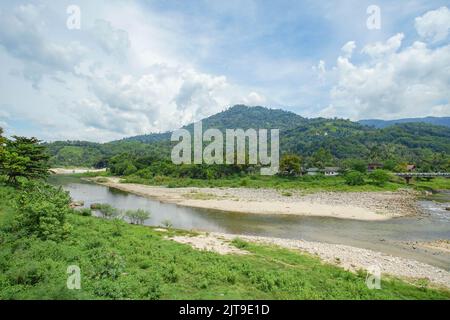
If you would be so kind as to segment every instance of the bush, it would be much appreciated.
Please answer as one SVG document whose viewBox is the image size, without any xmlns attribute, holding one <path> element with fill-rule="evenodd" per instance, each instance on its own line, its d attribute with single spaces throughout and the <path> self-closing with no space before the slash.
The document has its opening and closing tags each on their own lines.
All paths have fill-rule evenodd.
<svg viewBox="0 0 450 320">
<path fill-rule="evenodd" d="M 102 217 L 105 218 L 115 218 L 119 216 L 120 214 L 120 212 L 115 208 L 108 204 L 101 204 L 95 203 L 90 206 L 91 209 L 94 210 L 99 211 Z"/>
<path fill-rule="evenodd" d="M 364 176 L 361 172 L 357 171 L 349 171 L 345 176 L 345 181 L 348 185 L 352 186 L 365 185 Z"/>
<path fill-rule="evenodd" d="M 149 219 L 151 215 L 150 212 L 140 209 L 136 210 L 130 210 L 126 211 L 125 216 L 129 219 L 132 224 L 144 224 L 145 220 Z"/>
<path fill-rule="evenodd" d="M 172 228 L 173 224 L 172 223 L 169 219 L 166 219 L 161 222 L 161 223 L 163 227 L 168 228 Z"/>
<path fill-rule="evenodd" d="M 281 158 L 280 165 L 280 175 L 289 176 L 297 176 L 301 174 L 301 159 L 299 156 L 290 154 L 292 155 L 285 155 Z"/>
<path fill-rule="evenodd" d="M 87 208 L 85 208 L 78 210 L 77 213 L 82 216 L 92 216 L 92 213 L 91 209 Z"/>
<path fill-rule="evenodd" d="M 17 227 L 28 235 L 35 235 L 44 240 L 60 240 L 66 236 L 69 230 L 69 226 L 65 221 L 67 214 L 73 212 L 69 205 L 71 200 L 69 194 L 61 189 L 57 189 L 47 184 L 40 182 L 27 182 L 22 187 L 23 189 L 20 194 L 17 201 L 17 205 L 19 213 L 16 219 Z"/>
<path fill-rule="evenodd" d="M 390 178 L 390 175 L 386 170 L 378 169 L 376 170 L 375 170 L 369 174 L 369 177 L 375 184 L 379 186 L 383 186 L 386 182 L 388 182 Z"/>
</svg>

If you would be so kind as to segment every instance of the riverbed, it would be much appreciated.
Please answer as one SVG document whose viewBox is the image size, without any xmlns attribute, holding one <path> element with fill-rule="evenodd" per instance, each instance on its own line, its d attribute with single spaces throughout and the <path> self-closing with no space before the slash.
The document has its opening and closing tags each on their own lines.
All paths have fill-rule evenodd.
<svg viewBox="0 0 450 320">
<path fill-rule="evenodd" d="M 402 217 L 379 221 L 363 221 L 325 217 L 317 217 L 282 215 L 263 215 L 227 212 L 197 208 L 191 208 L 163 202 L 131 194 L 115 189 L 85 181 L 78 178 L 67 176 L 52 176 L 50 182 L 69 191 L 73 199 L 84 201 L 84 206 L 88 207 L 93 203 L 107 203 L 121 210 L 138 209 L 145 209 L 151 212 L 151 218 L 145 221 L 146 226 L 160 226 L 166 221 L 170 221 L 174 228 L 212 232 L 292 239 L 296 239 L 346 245 L 368 249 L 388 254 L 416 260 L 436 266 L 446 270 L 450 270 L 450 254 L 416 245 L 416 243 L 445 239 L 450 239 L 450 213 L 444 209 L 446 204 L 423 200 L 419 202 L 422 213 L 411 217 Z"/>
</svg>

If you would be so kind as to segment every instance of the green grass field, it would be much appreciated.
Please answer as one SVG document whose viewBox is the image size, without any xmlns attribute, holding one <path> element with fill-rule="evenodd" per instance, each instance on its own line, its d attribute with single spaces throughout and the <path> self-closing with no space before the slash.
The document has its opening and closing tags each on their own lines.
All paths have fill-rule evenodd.
<svg viewBox="0 0 450 320">
<path fill-rule="evenodd" d="M 424 284 L 415 287 L 400 280 L 383 277 L 382 290 L 369 290 L 365 283 L 365 272 L 354 274 L 324 263 L 312 256 L 274 247 L 257 245 L 235 240 L 234 245 L 252 253 L 247 255 L 220 255 L 216 253 L 193 250 L 190 246 L 170 241 L 165 237 L 186 232 L 179 231 L 159 232 L 149 227 L 130 225 L 118 220 L 108 220 L 71 214 L 66 218 L 71 226 L 70 236 L 60 242 L 44 241 L 34 237 L 21 238 L 10 227 L 16 213 L 14 207 L 15 189 L 0 186 L 0 299 L 450 299 L 450 292 L 429 288 Z M 81 268 L 81 290 L 66 289 L 67 267 L 75 264 Z"/>
</svg>

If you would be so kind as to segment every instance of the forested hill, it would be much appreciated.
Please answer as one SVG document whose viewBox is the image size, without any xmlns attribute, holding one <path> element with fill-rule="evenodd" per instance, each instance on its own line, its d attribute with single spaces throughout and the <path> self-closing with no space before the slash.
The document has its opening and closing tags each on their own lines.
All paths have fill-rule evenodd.
<svg viewBox="0 0 450 320">
<path fill-rule="evenodd" d="M 252 128 L 257 129 L 261 128 L 268 129 L 272 129 L 277 128 L 283 131 L 284 130 L 292 129 L 301 124 L 305 124 L 308 120 L 292 112 L 286 111 L 279 109 L 270 109 L 258 106 L 252 107 L 241 105 L 236 105 L 224 111 L 211 116 L 202 120 L 204 130 L 211 128 L 215 128 L 220 130 L 241 128 L 244 129 Z M 165 133 L 155 133 L 126 138 L 122 141 L 136 141 L 150 143 L 163 140 L 170 140 L 170 132 Z M 193 130 L 193 124 L 182 127 L 192 132 Z"/>
<path fill-rule="evenodd" d="M 426 117 L 422 118 L 410 118 L 391 120 L 385 120 L 373 119 L 363 120 L 357 121 L 361 124 L 369 126 L 372 126 L 376 128 L 385 128 L 396 124 L 409 123 L 418 123 L 418 122 L 450 127 L 450 117 Z"/>
<path fill-rule="evenodd" d="M 397 162 L 411 162 L 432 168 L 441 169 L 450 163 L 450 128 L 423 123 L 405 123 L 392 125 L 381 129 L 342 119 L 328 119 L 322 118 L 308 119 L 291 112 L 260 107 L 249 107 L 238 105 L 203 120 L 203 129 L 212 128 L 225 129 L 241 128 L 245 129 L 252 128 L 276 128 L 280 129 L 281 141 L 281 152 L 298 154 L 307 159 L 307 163 L 313 165 L 318 158 L 324 158 L 327 163 L 339 164 L 343 160 L 351 158 L 363 159 L 367 161 L 382 161 L 391 160 Z M 128 154 L 135 157 L 168 158 L 170 154 L 170 133 L 163 133 L 138 136 L 104 144 L 99 144 L 84 142 L 55 142 L 48 145 L 52 158 L 53 165 L 105 165 L 111 157 L 121 154 Z M 192 124 L 184 127 L 192 130 Z"/>
</svg>

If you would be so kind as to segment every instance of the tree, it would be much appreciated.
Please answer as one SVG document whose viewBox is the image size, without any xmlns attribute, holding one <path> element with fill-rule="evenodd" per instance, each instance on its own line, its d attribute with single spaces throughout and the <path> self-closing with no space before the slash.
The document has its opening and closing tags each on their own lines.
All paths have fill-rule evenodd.
<svg viewBox="0 0 450 320">
<path fill-rule="evenodd" d="M 49 166 L 48 163 L 49 157 L 44 146 L 40 145 L 40 141 L 35 138 L 30 138 L 13 136 L 13 140 L 6 140 L 6 143 L 2 151 L 1 160 L 0 174 L 5 174 L 8 178 L 8 182 L 12 183 L 16 183 L 18 177 L 24 177 L 28 179 L 38 179 L 47 178 Z"/>
<path fill-rule="evenodd" d="M 366 173 L 367 171 L 367 164 L 364 160 L 356 159 L 350 159 L 346 161 L 346 167 L 354 171 L 357 171 L 361 173 Z"/>
<path fill-rule="evenodd" d="M 299 156 L 291 154 L 287 154 L 287 155 L 282 156 L 280 163 L 280 174 L 283 175 L 292 176 L 296 176 L 301 174 L 301 159 Z"/>
<path fill-rule="evenodd" d="M 329 150 L 322 147 L 314 153 L 312 157 L 313 163 L 313 164 L 319 168 L 323 168 L 328 165 L 332 165 L 333 163 L 333 156 Z"/>
<path fill-rule="evenodd" d="M 365 185 L 364 176 L 361 172 L 357 171 L 350 171 L 345 176 L 345 178 L 346 184 L 353 186 L 362 185 Z"/>
<path fill-rule="evenodd" d="M 150 212 L 140 209 L 136 210 L 130 210 L 126 211 L 125 216 L 129 219 L 132 224 L 144 224 L 145 220 L 149 219 L 151 214 L 150 213 Z"/>
<path fill-rule="evenodd" d="M 69 205 L 71 200 L 68 192 L 63 191 L 61 188 L 57 189 L 45 183 L 34 181 L 28 181 L 22 186 L 22 190 L 18 198 L 17 203 L 19 213 L 16 218 L 17 225 L 20 231 L 28 235 L 35 235 L 43 240 L 51 240 L 58 241 L 65 237 L 69 233 L 70 228 L 66 221 L 66 215 L 72 212 Z"/>
<path fill-rule="evenodd" d="M 378 170 L 375 170 L 369 174 L 369 178 L 377 185 L 381 186 L 388 182 L 390 177 L 389 173 L 387 171 L 380 169 L 376 169 Z"/>
</svg>

